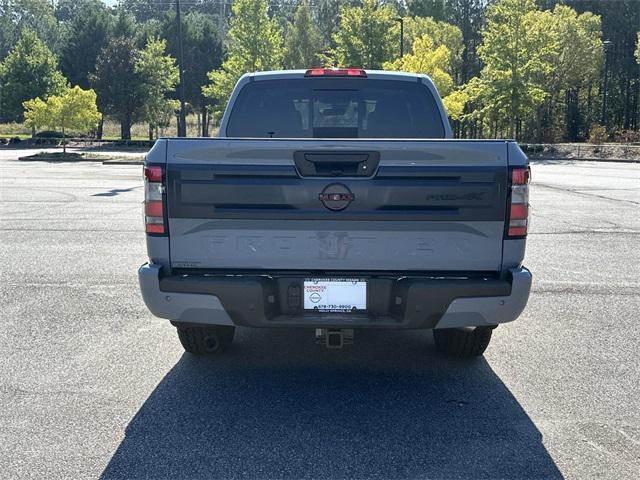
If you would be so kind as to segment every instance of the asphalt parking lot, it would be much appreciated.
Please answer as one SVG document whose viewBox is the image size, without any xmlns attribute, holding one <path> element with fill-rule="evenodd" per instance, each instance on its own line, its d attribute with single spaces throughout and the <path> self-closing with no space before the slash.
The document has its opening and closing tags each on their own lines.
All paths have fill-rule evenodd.
<svg viewBox="0 0 640 480">
<path fill-rule="evenodd" d="M 430 332 L 361 333 L 353 346 L 334 352 L 315 345 L 310 331 L 239 330 L 233 349 L 223 359 L 200 359 L 183 353 L 172 326 L 149 315 L 138 292 L 136 270 L 145 259 L 141 204 L 143 192 L 139 166 L 103 165 L 97 162 L 69 163 L 20 162 L 5 149 L 0 156 L 0 473 L 3 478 L 386 478 L 638 478 L 640 463 L 640 164 L 574 162 L 533 164 L 533 224 L 525 263 L 536 276 L 530 303 L 520 320 L 498 328 L 484 359 L 468 362 L 449 360 L 435 353 Z"/>
</svg>

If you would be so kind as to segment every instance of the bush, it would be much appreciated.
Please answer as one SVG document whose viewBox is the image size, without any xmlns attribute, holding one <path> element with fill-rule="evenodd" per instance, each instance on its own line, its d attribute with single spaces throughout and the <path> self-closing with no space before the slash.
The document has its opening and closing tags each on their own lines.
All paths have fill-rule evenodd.
<svg viewBox="0 0 640 480">
<path fill-rule="evenodd" d="M 139 147 L 150 148 L 155 144 L 155 140 L 150 141 L 148 140 L 117 140 L 112 142 L 112 146 L 125 147 Z"/>
<path fill-rule="evenodd" d="M 605 143 L 608 139 L 608 135 L 605 127 L 601 125 L 597 124 L 592 124 L 589 130 L 589 142 L 593 144 L 600 144 Z"/>
<path fill-rule="evenodd" d="M 36 138 L 32 141 L 35 145 L 54 146 L 59 146 L 62 140 L 62 138 L 48 138 L 44 137 L 46 138 Z"/>
<path fill-rule="evenodd" d="M 53 131 L 40 131 L 42 132 L 38 132 L 35 134 L 35 138 L 60 138 L 60 140 L 63 136 L 61 132 Z"/>
<path fill-rule="evenodd" d="M 640 143 L 640 131 L 628 130 L 619 130 L 614 133 L 613 136 L 615 142 L 624 143 Z"/>
</svg>

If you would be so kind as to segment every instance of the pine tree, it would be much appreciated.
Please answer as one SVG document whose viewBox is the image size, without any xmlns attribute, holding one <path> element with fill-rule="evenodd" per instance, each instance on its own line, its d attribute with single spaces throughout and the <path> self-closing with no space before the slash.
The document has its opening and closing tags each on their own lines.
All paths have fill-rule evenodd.
<svg viewBox="0 0 640 480">
<path fill-rule="evenodd" d="M 90 81 L 98 95 L 99 107 L 103 112 L 116 118 L 121 123 L 121 139 L 131 139 L 131 125 L 143 116 L 143 108 L 145 100 L 144 80 L 136 71 L 136 61 L 139 53 L 132 38 L 116 37 L 107 44 L 98 57 L 94 74 L 90 75 Z"/>
<path fill-rule="evenodd" d="M 285 45 L 284 64 L 287 69 L 302 69 L 320 65 L 321 38 L 313 23 L 310 10 L 308 3 L 305 0 L 296 10 L 293 23 L 288 25 Z"/>
</svg>

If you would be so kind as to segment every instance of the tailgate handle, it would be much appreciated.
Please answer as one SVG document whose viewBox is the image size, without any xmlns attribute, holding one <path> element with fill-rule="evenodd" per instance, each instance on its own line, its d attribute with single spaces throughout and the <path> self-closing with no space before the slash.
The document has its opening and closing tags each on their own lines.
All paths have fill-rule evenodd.
<svg viewBox="0 0 640 480">
<path fill-rule="evenodd" d="M 339 162 L 342 163 L 362 163 L 369 159 L 369 153 L 329 154 L 331 153 L 305 153 L 304 156 L 305 160 L 314 163 Z"/>
<path fill-rule="evenodd" d="M 300 176 L 305 177 L 319 176 L 328 177 L 368 177 L 373 176 L 379 163 L 379 152 L 348 152 L 318 151 L 309 152 L 299 151 L 294 153 L 294 160 Z"/>
</svg>

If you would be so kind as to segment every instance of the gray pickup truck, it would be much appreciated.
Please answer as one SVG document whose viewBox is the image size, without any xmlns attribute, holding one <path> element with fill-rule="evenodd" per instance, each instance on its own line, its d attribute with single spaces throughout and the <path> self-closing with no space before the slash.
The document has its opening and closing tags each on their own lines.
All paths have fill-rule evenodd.
<svg viewBox="0 0 640 480">
<path fill-rule="evenodd" d="M 433 329 L 434 345 L 444 353 L 465 358 L 483 354 L 496 325 L 517 319 L 528 301 L 532 276 L 522 265 L 527 232 L 529 168 L 527 158 L 513 140 L 454 140 L 443 106 L 431 79 L 423 75 L 353 69 L 313 69 L 305 71 L 262 72 L 244 75 L 235 87 L 221 122 L 219 138 L 159 139 L 145 158 L 145 226 L 149 261 L 138 270 L 143 299 L 154 316 L 171 320 L 186 351 L 197 354 L 221 353 L 232 343 L 235 327 L 301 327 L 315 330 L 317 341 L 335 349 L 351 341 L 357 329 Z"/>
</svg>

